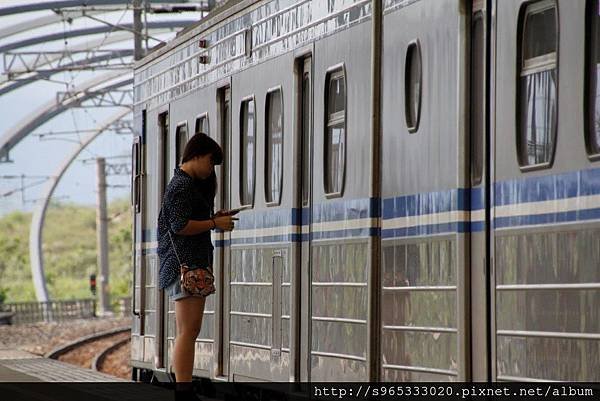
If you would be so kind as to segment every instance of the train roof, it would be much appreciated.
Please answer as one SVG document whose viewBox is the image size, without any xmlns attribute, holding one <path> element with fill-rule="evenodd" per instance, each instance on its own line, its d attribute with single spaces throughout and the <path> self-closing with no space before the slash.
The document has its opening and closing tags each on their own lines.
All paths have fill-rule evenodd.
<svg viewBox="0 0 600 401">
<path fill-rule="evenodd" d="M 196 23 L 189 26 L 178 32 L 175 38 L 165 44 L 160 44 L 151 49 L 149 53 L 143 58 L 134 63 L 134 70 L 138 69 L 159 58 L 178 46 L 187 42 L 194 37 L 232 16 L 251 5 L 260 2 L 260 0 L 229 0 L 213 9 L 208 15 L 200 20 Z"/>
</svg>

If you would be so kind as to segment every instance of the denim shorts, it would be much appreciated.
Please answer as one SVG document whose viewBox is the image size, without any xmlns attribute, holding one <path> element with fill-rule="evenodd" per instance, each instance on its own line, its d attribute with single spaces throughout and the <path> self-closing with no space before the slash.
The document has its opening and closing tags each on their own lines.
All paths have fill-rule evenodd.
<svg viewBox="0 0 600 401">
<path fill-rule="evenodd" d="M 167 292 L 171 301 L 177 301 L 189 297 L 197 297 L 202 298 L 202 295 L 196 294 L 191 294 L 181 287 L 180 282 L 179 275 L 178 278 L 171 284 L 167 288 Z"/>
</svg>

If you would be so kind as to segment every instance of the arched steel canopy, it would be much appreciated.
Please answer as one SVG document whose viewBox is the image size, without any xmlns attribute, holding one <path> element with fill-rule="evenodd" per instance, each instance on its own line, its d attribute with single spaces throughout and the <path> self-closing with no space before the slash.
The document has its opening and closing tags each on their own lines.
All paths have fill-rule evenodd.
<svg viewBox="0 0 600 401">
<path fill-rule="evenodd" d="M 22 22 L 6 27 L 0 29 L 0 40 L 2 40 L 13 35 L 53 24 L 63 22 L 64 16 L 56 14 L 46 16 Z M 105 13 L 105 11 L 94 11 L 85 12 L 89 15 L 95 15 Z M 80 12 L 78 14 L 73 16 L 73 19 L 82 17 L 84 13 Z"/>
<path fill-rule="evenodd" d="M 47 78 L 59 72 L 52 72 L 44 71 L 36 73 L 32 76 L 24 79 L 21 79 L 11 84 L 4 87 L 0 87 L 0 96 L 9 92 L 17 89 L 23 86 L 41 79 Z M 74 62 L 70 64 L 64 65 L 65 68 L 71 67 L 75 67 L 79 65 L 94 63 L 111 59 L 117 57 L 116 55 L 109 54 L 107 55 L 103 55 Z M 127 56 L 133 56 L 134 50 L 127 50 Z"/>
<path fill-rule="evenodd" d="M 130 74 L 132 72 L 128 70 L 123 78 L 124 71 L 112 71 L 85 82 L 72 91 L 78 95 L 69 98 L 62 102 L 57 104 L 56 100 L 52 100 L 41 107 L 29 117 L 21 121 L 5 133 L 0 139 L 0 161 L 8 160 L 8 152 L 13 147 L 27 135 L 35 129 L 72 106 L 81 103 L 94 96 L 94 94 L 88 94 L 87 91 L 106 82 L 119 78 L 122 79 L 102 88 L 106 90 L 115 89 L 132 83 L 133 79 Z"/>
<path fill-rule="evenodd" d="M 38 80 L 48 78 L 54 74 L 53 72 L 34 72 L 14 82 L 8 82 L 8 78 L 4 74 L 0 75 L 0 96 L 22 87 Z M 132 39 L 131 32 L 118 32 L 107 37 L 72 46 L 70 49 L 74 51 L 87 50 L 94 49 L 101 46 L 127 41 Z M 161 34 L 169 32 L 169 28 L 158 29 L 152 30 L 153 34 Z M 57 55 L 57 59 L 61 56 Z"/>
<path fill-rule="evenodd" d="M 36 2 L 28 4 L 16 5 L 4 7 L 0 7 L 0 16 L 3 16 L 28 12 L 47 10 L 51 10 L 76 7 L 97 6 L 115 5 L 131 3 L 130 1 L 124 0 L 54 0 L 56 1 Z M 200 1 L 208 8 L 204 11 L 209 11 L 208 6 L 215 2 L 213 0 L 206 1 Z M 185 0 L 167 0 L 171 3 L 188 3 L 191 1 Z M 151 3 L 164 3 L 166 0 L 147 0 Z"/>
<path fill-rule="evenodd" d="M 0 53 L 9 51 L 20 48 L 48 42 L 70 38 L 111 32 L 121 30 L 134 30 L 133 24 L 121 24 L 116 27 L 107 25 L 56 33 L 40 36 L 16 42 L 12 42 L 3 46 L 0 46 Z M 198 21 L 192 20 L 174 20 L 168 21 L 148 22 L 147 27 L 150 29 L 171 28 L 169 29 L 183 28 Z"/>
<path fill-rule="evenodd" d="M 75 151 L 65 158 L 63 162 L 49 181 L 33 214 L 30 229 L 29 245 L 31 269 L 36 295 L 38 302 L 47 302 L 49 298 L 46 285 L 44 270 L 42 243 L 42 232 L 47 208 L 55 189 L 68 168 L 84 148 L 88 146 L 91 142 L 115 122 L 120 120 L 132 112 L 128 108 L 120 111 L 108 119 L 102 124 L 98 126 L 96 131 L 86 136 L 79 147 Z"/>
<path fill-rule="evenodd" d="M 72 20 L 84 17 L 109 13 L 115 9 L 108 8 L 96 8 L 88 10 L 84 9 L 68 10 L 70 9 L 58 11 L 55 9 L 51 10 L 57 12 L 54 14 L 41 17 L 25 21 L 6 27 L 0 29 L 0 40 L 2 40 L 13 35 L 46 26 L 62 22 L 66 19 Z M 130 1 L 121 1 L 122 4 L 132 5 Z M 154 5 L 150 5 L 150 13 L 155 11 Z M 160 3 L 166 2 L 173 3 L 171 0 L 164 0 Z"/>
</svg>

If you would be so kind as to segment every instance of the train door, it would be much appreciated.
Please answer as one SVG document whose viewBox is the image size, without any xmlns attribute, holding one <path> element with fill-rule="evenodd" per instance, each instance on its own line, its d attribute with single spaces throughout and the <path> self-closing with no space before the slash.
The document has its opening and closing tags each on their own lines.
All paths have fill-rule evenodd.
<svg viewBox="0 0 600 401">
<path fill-rule="evenodd" d="M 150 299 L 153 310 L 153 316 L 155 323 L 153 328 L 154 334 L 154 367 L 157 369 L 164 369 L 165 365 L 165 328 L 165 318 L 167 314 L 168 295 L 162 290 L 158 290 L 158 279 L 159 263 L 158 254 L 155 259 L 155 265 L 151 268 L 152 272 L 149 272 L 153 279 L 154 287 Z M 172 157 L 171 152 L 171 136 L 169 110 L 167 110 L 158 115 L 159 134 L 158 141 L 158 188 L 156 201 L 157 209 L 157 214 L 160 209 L 165 191 L 173 173 L 173 169 L 176 162 Z"/>
<path fill-rule="evenodd" d="M 226 266 L 230 265 L 230 248 L 231 234 L 227 232 L 221 232 L 216 239 L 214 270 L 217 286 L 217 291 L 213 298 L 212 314 L 217 318 L 212 317 L 214 330 L 213 373 L 214 377 L 227 377 L 229 370 L 229 354 L 228 350 L 229 328 L 229 279 L 229 270 Z M 215 209 L 230 209 L 230 174 L 229 167 L 231 150 L 231 90 L 229 85 L 218 89 L 217 93 L 218 113 L 218 136 L 217 141 L 221 144 L 224 154 L 223 163 L 218 177 L 219 187 L 216 199 Z"/>
<path fill-rule="evenodd" d="M 292 369 L 296 378 L 304 382 L 310 379 L 310 350 L 311 343 L 310 328 L 311 304 L 310 300 L 311 266 L 311 238 L 310 234 L 312 201 L 312 127 L 313 117 L 312 94 L 312 56 L 306 56 L 297 63 L 298 73 L 298 91 L 297 123 L 301 153 L 301 168 L 299 172 L 299 180 L 301 184 L 296 195 L 300 213 L 298 217 L 300 228 L 299 271 L 296 271 L 294 279 L 294 288 L 295 292 L 292 305 L 300 307 L 300 313 L 296 310 L 296 318 L 293 327 L 294 334 L 299 339 L 294 341 L 297 359 Z"/>
<path fill-rule="evenodd" d="M 146 110 L 142 110 L 140 136 L 135 139 L 132 148 L 132 196 L 133 218 L 133 242 L 134 246 L 133 267 L 132 329 L 131 342 L 131 354 L 132 364 L 136 367 L 143 359 L 144 311 L 142 295 L 143 294 L 144 272 L 144 246 L 145 222 L 144 215 L 145 201 L 147 193 L 146 188 L 146 162 L 147 114 Z M 133 369 L 132 380 L 142 380 L 137 375 L 137 370 Z"/>
<path fill-rule="evenodd" d="M 490 368 L 491 364 L 490 351 L 490 244 L 489 217 L 490 182 L 488 124 L 488 99 L 490 77 L 488 68 L 489 40 L 488 30 L 489 11 L 485 0 L 474 0 L 472 6 L 470 29 L 470 121 L 469 125 L 470 139 L 470 219 L 470 276 L 471 288 L 470 292 L 471 334 L 471 365 L 473 381 L 486 381 L 490 379 Z"/>
<path fill-rule="evenodd" d="M 175 306 L 174 302 L 170 300 L 167 292 L 163 291 L 160 295 L 161 315 L 163 318 L 161 321 L 160 331 L 162 340 L 162 349 L 160 355 L 162 355 L 162 359 L 156 368 L 164 368 L 168 371 L 172 371 L 172 357 L 174 350 L 176 332 L 175 311 Z M 174 144 L 174 157 L 164 169 L 165 173 L 170 181 L 174 170 L 181 162 L 185 146 L 189 137 L 189 130 L 187 122 L 178 123 L 175 131 Z M 168 154 L 170 151 L 164 151 Z"/>
<path fill-rule="evenodd" d="M 379 380 L 384 381 L 468 381 L 470 377 L 470 291 L 468 263 L 470 259 L 468 195 L 470 191 L 468 156 L 469 18 L 470 1 L 440 0 L 421 0 L 408 7 L 390 7 L 384 4 L 382 37 L 381 140 L 381 252 L 380 367 Z"/>
<path fill-rule="evenodd" d="M 153 363 L 153 368 L 158 369 L 164 368 L 164 346 L 163 342 L 164 336 L 164 323 L 162 318 L 165 312 L 165 305 L 163 292 L 158 289 L 158 279 L 159 263 L 157 253 L 146 257 L 147 262 L 144 267 L 143 275 L 145 283 L 142 296 L 144 307 L 144 362 Z M 158 216 L 163 195 L 170 178 L 170 174 L 172 159 L 170 152 L 170 125 L 169 110 L 168 106 L 159 112 L 157 121 L 158 129 L 156 178 L 157 188 L 155 199 L 149 200 L 150 205 L 155 207 L 152 214 L 150 210 L 145 210 L 146 220 L 146 232 L 149 227 L 155 227 L 155 222 Z M 148 221 L 151 217 L 153 222 Z M 153 234 L 147 233 L 148 237 Z"/>
</svg>

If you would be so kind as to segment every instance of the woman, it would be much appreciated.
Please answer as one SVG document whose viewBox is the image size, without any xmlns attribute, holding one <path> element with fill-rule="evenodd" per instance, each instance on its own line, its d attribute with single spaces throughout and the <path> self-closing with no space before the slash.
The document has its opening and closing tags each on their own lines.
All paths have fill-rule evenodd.
<svg viewBox="0 0 600 401">
<path fill-rule="evenodd" d="M 234 218 L 225 211 L 219 211 L 216 215 L 212 215 L 217 184 L 214 166 L 222 164 L 223 154 L 219 145 L 205 134 L 198 133 L 189 140 L 185 147 L 180 167 L 175 169 L 174 175 L 166 188 L 158 221 L 158 253 L 160 261 L 159 288 L 167 290 L 171 300 L 175 301 L 175 311 L 177 332 L 173 356 L 173 367 L 176 379 L 175 400 L 196 400 L 192 387 L 192 371 L 194 360 L 194 344 L 201 327 L 205 303 L 205 296 L 188 294 L 179 284 L 180 266 L 177 257 L 191 269 L 200 268 L 211 268 L 213 247 L 211 241 L 210 230 L 217 229 L 231 231 L 234 227 Z"/>
</svg>

